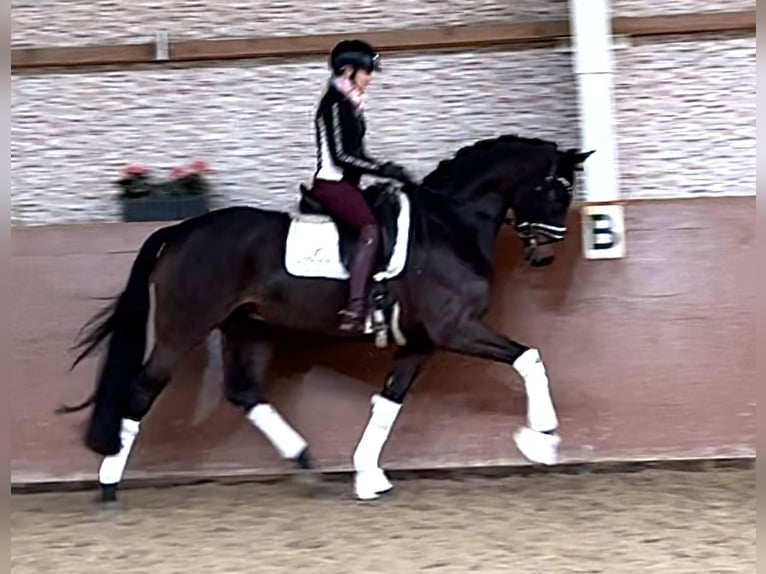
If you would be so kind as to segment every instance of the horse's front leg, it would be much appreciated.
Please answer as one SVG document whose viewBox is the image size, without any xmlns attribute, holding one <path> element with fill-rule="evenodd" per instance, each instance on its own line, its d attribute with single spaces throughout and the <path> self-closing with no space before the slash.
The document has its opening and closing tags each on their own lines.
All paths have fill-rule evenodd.
<svg viewBox="0 0 766 574">
<path fill-rule="evenodd" d="M 381 392 L 372 397 L 372 412 L 366 427 L 353 454 L 355 495 L 361 500 L 372 500 L 389 491 L 393 486 L 379 465 L 380 455 L 408 392 L 419 373 L 422 366 L 433 350 L 432 344 L 425 336 L 416 339 L 410 338 L 410 342 L 398 351 L 392 371 L 388 376 Z"/>
<path fill-rule="evenodd" d="M 550 465 L 557 463 L 560 438 L 555 432 L 559 423 L 550 393 L 548 376 L 538 350 L 520 344 L 494 332 L 477 320 L 466 320 L 448 328 L 438 329 L 432 335 L 437 345 L 443 349 L 463 354 L 492 360 L 512 365 L 523 379 L 527 398 L 527 426 L 520 429 L 513 435 L 518 448 L 527 459 L 533 462 Z"/>
</svg>

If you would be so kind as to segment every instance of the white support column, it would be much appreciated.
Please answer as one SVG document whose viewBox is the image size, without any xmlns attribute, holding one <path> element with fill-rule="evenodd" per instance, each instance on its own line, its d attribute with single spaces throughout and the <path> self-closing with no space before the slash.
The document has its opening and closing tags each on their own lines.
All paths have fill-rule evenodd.
<svg viewBox="0 0 766 574">
<path fill-rule="evenodd" d="M 574 69 L 578 84 L 580 121 L 582 142 L 582 150 L 597 150 L 584 164 L 586 205 L 582 209 L 584 254 L 588 259 L 617 258 L 625 256 L 623 205 L 619 204 L 619 175 L 615 123 L 615 107 L 613 91 L 613 73 L 611 19 L 609 0 L 569 0 L 570 18 L 574 51 Z"/>
</svg>

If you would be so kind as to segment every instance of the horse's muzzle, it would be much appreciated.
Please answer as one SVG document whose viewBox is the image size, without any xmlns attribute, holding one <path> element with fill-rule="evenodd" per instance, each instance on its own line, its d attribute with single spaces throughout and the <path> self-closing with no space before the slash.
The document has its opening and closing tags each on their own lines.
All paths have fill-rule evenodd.
<svg viewBox="0 0 766 574">
<path fill-rule="evenodd" d="M 555 243 L 551 242 L 550 243 L 538 244 L 527 244 L 524 248 L 524 258 L 532 267 L 544 267 L 552 264 L 555 259 Z"/>
<path fill-rule="evenodd" d="M 539 223 L 521 222 L 517 222 L 514 226 L 522 241 L 524 246 L 524 259 L 534 267 L 544 267 L 553 263 L 555 259 L 555 254 L 556 244 L 563 240 L 566 232 L 566 227 L 562 227 Z"/>
</svg>

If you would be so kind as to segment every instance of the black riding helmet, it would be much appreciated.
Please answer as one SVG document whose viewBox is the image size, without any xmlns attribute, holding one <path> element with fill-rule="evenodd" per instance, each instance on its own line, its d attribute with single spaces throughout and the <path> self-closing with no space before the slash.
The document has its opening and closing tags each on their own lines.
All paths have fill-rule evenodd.
<svg viewBox="0 0 766 574">
<path fill-rule="evenodd" d="M 343 40 L 336 45 L 333 49 L 330 56 L 330 66 L 335 74 L 339 75 L 344 66 L 351 66 L 354 70 L 363 69 L 369 73 L 380 70 L 380 56 L 369 43 L 361 40 Z"/>
</svg>

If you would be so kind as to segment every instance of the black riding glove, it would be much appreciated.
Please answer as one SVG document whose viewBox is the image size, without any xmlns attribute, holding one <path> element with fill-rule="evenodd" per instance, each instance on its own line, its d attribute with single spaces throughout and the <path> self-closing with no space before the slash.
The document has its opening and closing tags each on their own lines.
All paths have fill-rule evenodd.
<svg viewBox="0 0 766 574">
<path fill-rule="evenodd" d="M 407 183 L 412 181 L 411 177 L 403 167 L 393 162 L 386 162 L 381 167 L 378 174 L 383 177 L 392 179 Z"/>
</svg>

